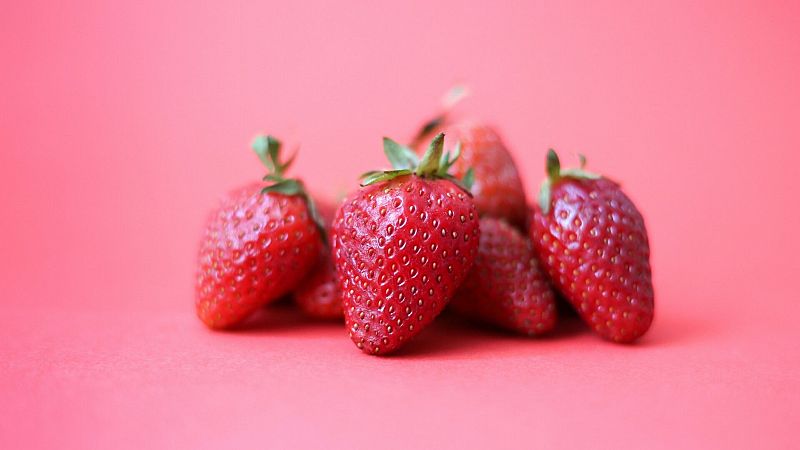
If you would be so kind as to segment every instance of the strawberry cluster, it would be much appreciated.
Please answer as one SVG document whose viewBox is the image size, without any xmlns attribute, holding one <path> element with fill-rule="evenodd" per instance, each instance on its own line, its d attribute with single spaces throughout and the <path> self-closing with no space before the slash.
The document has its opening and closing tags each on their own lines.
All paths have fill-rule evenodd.
<svg viewBox="0 0 800 450">
<path fill-rule="evenodd" d="M 630 343 L 645 334 L 653 320 L 654 306 L 648 239 L 642 215 L 614 181 L 586 170 L 583 156 L 579 168 L 563 169 L 554 150 L 547 152 L 547 173 L 535 205 L 529 204 L 513 158 L 495 129 L 481 123 L 451 122 L 443 114 L 427 124 L 408 147 L 384 137 L 384 151 L 393 168 L 364 173 L 360 188 L 338 205 L 313 201 L 300 180 L 284 176 L 293 159 L 282 161 L 280 142 L 270 136 L 257 137 L 252 146 L 268 171 L 262 183 L 253 183 L 230 193 L 209 219 L 200 246 L 196 292 L 196 313 L 212 330 L 233 327 L 264 305 L 291 293 L 299 307 L 311 317 L 343 320 L 350 338 L 359 349 L 370 354 L 388 354 L 397 350 L 432 323 L 445 308 L 468 318 L 530 336 L 545 334 L 556 326 L 558 298 L 563 298 L 598 335 L 615 342 Z"/>
</svg>

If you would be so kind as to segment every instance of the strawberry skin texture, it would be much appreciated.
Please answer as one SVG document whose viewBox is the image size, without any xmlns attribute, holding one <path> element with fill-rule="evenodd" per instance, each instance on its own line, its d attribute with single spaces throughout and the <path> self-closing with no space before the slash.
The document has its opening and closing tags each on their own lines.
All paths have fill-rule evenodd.
<svg viewBox="0 0 800 450">
<path fill-rule="evenodd" d="M 633 203 L 614 182 L 604 178 L 594 180 L 563 178 L 553 185 L 551 207 L 546 215 L 536 207 L 530 230 L 534 245 L 543 267 L 556 287 L 572 305 L 587 324 L 602 337 L 617 342 L 631 342 L 644 334 L 650 328 L 654 312 L 654 296 L 649 259 L 650 251 L 644 219 Z"/>
<path fill-rule="evenodd" d="M 466 121 L 445 126 L 443 130 L 447 136 L 445 150 L 453 151 L 457 142 L 461 141 L 461 156 L 453 167 L 452 174 L 461 179 L 470 167 L 474 169 L 474 183 L 471 189 L 479 215 L 502 218 L 522 230 L 526 229 L 528 217 L 527 213 L 528 207 L 524 188 L 516 165 L 509 151 L 495 129 L 487 125 Z M 420 146 L 417 150 L 421 152 L 425 148 Z"/>
<path fill-rule="evenodd" d="M 487 217 L 480 219 L 481 236 L 477 258 L 469 274 L 452 301 L 450 308 L 460 314 L 478 321 L 489 323 L 502 328 L 531 336 L 546 333 L 554 328 L 557 316 L 555 298 L 546 276 L 540 269 L 529 238 L 502 220 Z"/>
<path fill-rule="evenodd" d="M 322 243 L 318 228 L 310 216 L 305 202 L 301 196 L 271 192 L 262 194 L 263 183 L 253 183 L 230 193 L 215 212 L 210 215 L 200 246 L 196 290 L 196 312 L 201 321 L 212 329 L 221 329 L 235 325 L 265 304 L 278 299 L 295 288 L 298 283 L 316 264 Z"/>
<path fill-rule="evenodd" d="M 332 249 L 342 293 L 345 319 L 349 335 L 357 347 L 370 354 L 388 354 L 398 349 L 431 323 L 444 308 L 469 271 L 477 254 L 480 230 L 475 205 L 470 196 L 450 181 L 439 179 L 425 179 L 410 174 L 392 180 L 366 186 L 345 201 L 338 210 L 332 229 Z"/>
</svg>

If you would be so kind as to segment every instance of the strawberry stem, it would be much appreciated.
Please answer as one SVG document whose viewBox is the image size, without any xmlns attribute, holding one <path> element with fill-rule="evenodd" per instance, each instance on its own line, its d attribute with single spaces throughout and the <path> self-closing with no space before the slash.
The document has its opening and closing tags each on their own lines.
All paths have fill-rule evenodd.
<svg viewBox="0 0 800 450">
<path fill-rule="evenodd" d="M 448 115 L 453 108 L 470 94 L 469 89 L 463 85 L 455 85 L 448 90 L 443 97 L 441 102 L 442 106 L 442 111 L 437 115 L 425 123 L 418 131 L 411 142 L 411 147 L 417 147 L 427 136 L 438 128 L 444 125 L 448 120 Z"/>
<path fill-rule="evenodd" d="M 281 141 L 270 135 L 258 135 L 253 140 L 251 146 L 268 172 L 261 180 L 269 183 L 261 190 L 262 195 L 273 192 L 288 195 L 297 195 L 302 197 L 305 202 L 310 215 L 316 224 L 321 234 L 323 241 L 327 242 L 326 232 L 323 221 L 317 210 L 315 203 L 307 191 L 302 181 L 298 179 L 284 177 L 285 173 L 295 160 L 297 151 L 286 161 L 281 161 Z"/>
<path fill-rule="evenodd" d="M 431 142 L 426 152 L 423 156 L 415 172 L 419 176 L 430 176 L 437 175 L 438 173 L 442 158 L 443 149 L 444 133 L 438 133 Z"/>
<path fill-rule="evenodd" d="M 423 157 L 419 159 L 411 149 L 387 137 L 383 138 L 384 151 L 393 168 L 392 170 L 376 171 L 367 172 L 361 175 L 362 180 L 361 187 L 376 183 L 390 180 L 412 174 L 423 178 L 440 179 L 446 179 L 455 183 L 469 194 L 474 177 L 474 172 L 469 168 L 461 181 L 447 172 L 459 157 L 461 152 L 461 145 L 459 141 L 452 154 L 444 151 L 444 133 L 439 133 L 433 139 Z"/>
<path fill-rule="evenodd" d="M 560 178 L 561 174 L 561 170 L 560 161 L 558 155 L 552 148 L 548 150 L 546 158 L 546 171 L 551 182 L 555 182 Z"/>
<path fill-rule="evenodd" d="M 582 180 L 598 179 L 602 177 L 600 175 L 584 170 L 586 159 L 584 155 L 579 154 L 580 167 L 576 168 L 562 169 L 558 155 L 553 149 L 549 149 L 546 158 L 546 171 L 547 175 L 540 188 L 538 200 L 540 208 L 544 214 L 548 214 L 551 204 L 552 188 L 562 179 L 566 178 Z"/>
</svg>

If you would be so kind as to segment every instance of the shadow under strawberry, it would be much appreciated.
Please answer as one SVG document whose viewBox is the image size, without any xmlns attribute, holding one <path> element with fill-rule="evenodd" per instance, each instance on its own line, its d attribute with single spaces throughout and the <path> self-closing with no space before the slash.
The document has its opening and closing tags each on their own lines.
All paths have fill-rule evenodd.
<svg viewBox="0 0 800 450">
<path fill-rule="evenodd" d="M 418 335 L 416 339 L 392 354 L 390 359 L 415 359 L 444 356 L 455 356 L 473 352 L 492 344 L 497 338 L 514 338 L 511 334 L 487 327 L 476 326 L 466 319 L 446 311 L 437 318 L 433 324 Z"/>
<path fill-rule="evenodd" d="M 555 329 L 546 335 L 533 338 L 487 324 L 471 320 L 446 310 L 430 327 L 418 335 L 416 339 L 391 355 L 391 359 L 465 359 L 500 355 L 521 350 L 536 352 L 551 352 L 553 347 L 549 345 L 557 341 L 592 336 L 591 330 L 583 324 L 578 317 L 570 317 L 559 321 Z"/>
<path fill-rule="evenodd" d="M 257 311 L 242 322 L 220 332 L 232 334 L 252 335 L 256 334 L 275 335 L 276 333 L 293 334 L 301 337 L 307 335 L 310 329 L 323 330 L 335 330 L 337 339 L 345 334 L 343 322 L 333 321 L 323 321 L 307 316 L 293 303 L 290 297 L 287 301 L 282 300 L 278 303 L 272 304 Z"/>
</svg>

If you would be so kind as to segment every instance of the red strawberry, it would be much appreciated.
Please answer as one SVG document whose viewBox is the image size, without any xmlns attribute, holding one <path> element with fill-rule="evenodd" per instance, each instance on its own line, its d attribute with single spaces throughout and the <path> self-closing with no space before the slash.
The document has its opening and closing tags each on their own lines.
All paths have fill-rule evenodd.
<svg viewBox="0 0 800 450">
<path fill-rule="evenodd" d="M 295 292 L 294 297 L 297 304 L 306 315 L 318 319 L 341 319 L 343 316 L 342 303 L 335 266 L 329 250 L 323 250 L 322 260 L 317 267 L 308 278 L 304 280 Z"/>
<path fill-rule="evenodd" d="M 318 264 L 309 277 L 304 280 L 297 289 L 294 294 L 295 301 L 304 313 L 311 317 L 322 319 L 341 319 L 343 316 L 341 296 L 339 292 L 335 267 L 329 246 L 325 245 L 321 250 Z M 325 226 L 329 228 L 336 210 L 332 202 L 326 201 L 318 201 L 317 204 L 320 217 L 324 220 Z"/>
<path fill-rule="evenodd" d="M 453 175 L 462 178 L 470 167 L 474 170 L 474 182 L 471 190 L 480 215 L 506 219 L 510 223 L 524 230 L 528 220 L 526 195 L 514 160 L 497 131 L 489 125 L 469 121 L 451 122 L 448 112 L 449 108 L 464 96 L 464 89 L 456 86 L 445 101 L 445 111 L 424 125 L 411 144 L 420 153 L 425 149 L 424 143 L 435 133 L 444 132 L 448 137 L 448 144 L 444 149 L 451 152 L 457 142 L 461 142 L 461 157 L 453 168 Z"/>
<path fill-rule="evenodd" d="M 273 183 L 265 187 L 262 183 L 254 183 L 231 192 L 216 211 L 210 215 L 200 246 L 196 292 L 196 310 L 199 317 L 210 328 L 224 328 L 237 324 L 261 306 L 277 299 L 295 288 L 297 284 L 315 264 L 322 244 L 314 207 L 299 180 L 284 178 L 283 174 L 292 161 L 281 163 L 279 159 L 280 143 L 270 136 L 260 136 L 254 141 L 253 148 L 270 172 L 264 179 Z"/>
<path fill-rule="evenodd" d="M 364 187 L 345 201 L 338 210 L 332 229 L 332 248 L 341 287 L 346 324 L 353 342 L 366 353 L 385 354 L 395 351 L 430 324 L 446 305 L 470 269 L 477 253 L 479 237 L 479 225 L 475 206 L 470 194 L 447 170 L 457 158 L 451 159 L 449 153 L 443 156 L 443 134 L 438 134 L 420 162 L 412 151 L 388 139 L 384 139 L 384 150 L 396 170 L 365 173 Z"/>
<path fill-rule="evenodd" d="M 554 296 L 544 273 L 540 271 L 530 239 L 502 220 L 487 217 L 480 220 L 481 236 L 477 258 L 470 272 L 451 303 L 451 308 L 462 315 L 527 335 L 538 335 L 551 330 L 555 325 L 557 315 Z"/>
<path fill-rule="evenodd" d="M 584 158 L 580 169 L 561 170 L 558 155 L 550 149 L 547 159 L 548 177 L 543 184 L 540 196 L 540 209 L 534 213 L 530 232 L 542 265 L 555 285 L 589 325 L 602 337 L 618 342 L 631 342 L 645 333 L 653 320 L 654 298 L 649 259 L 650 254 L 647 233 L 642 215 L 615 182 L 583 170 Z"/>
</svg>

